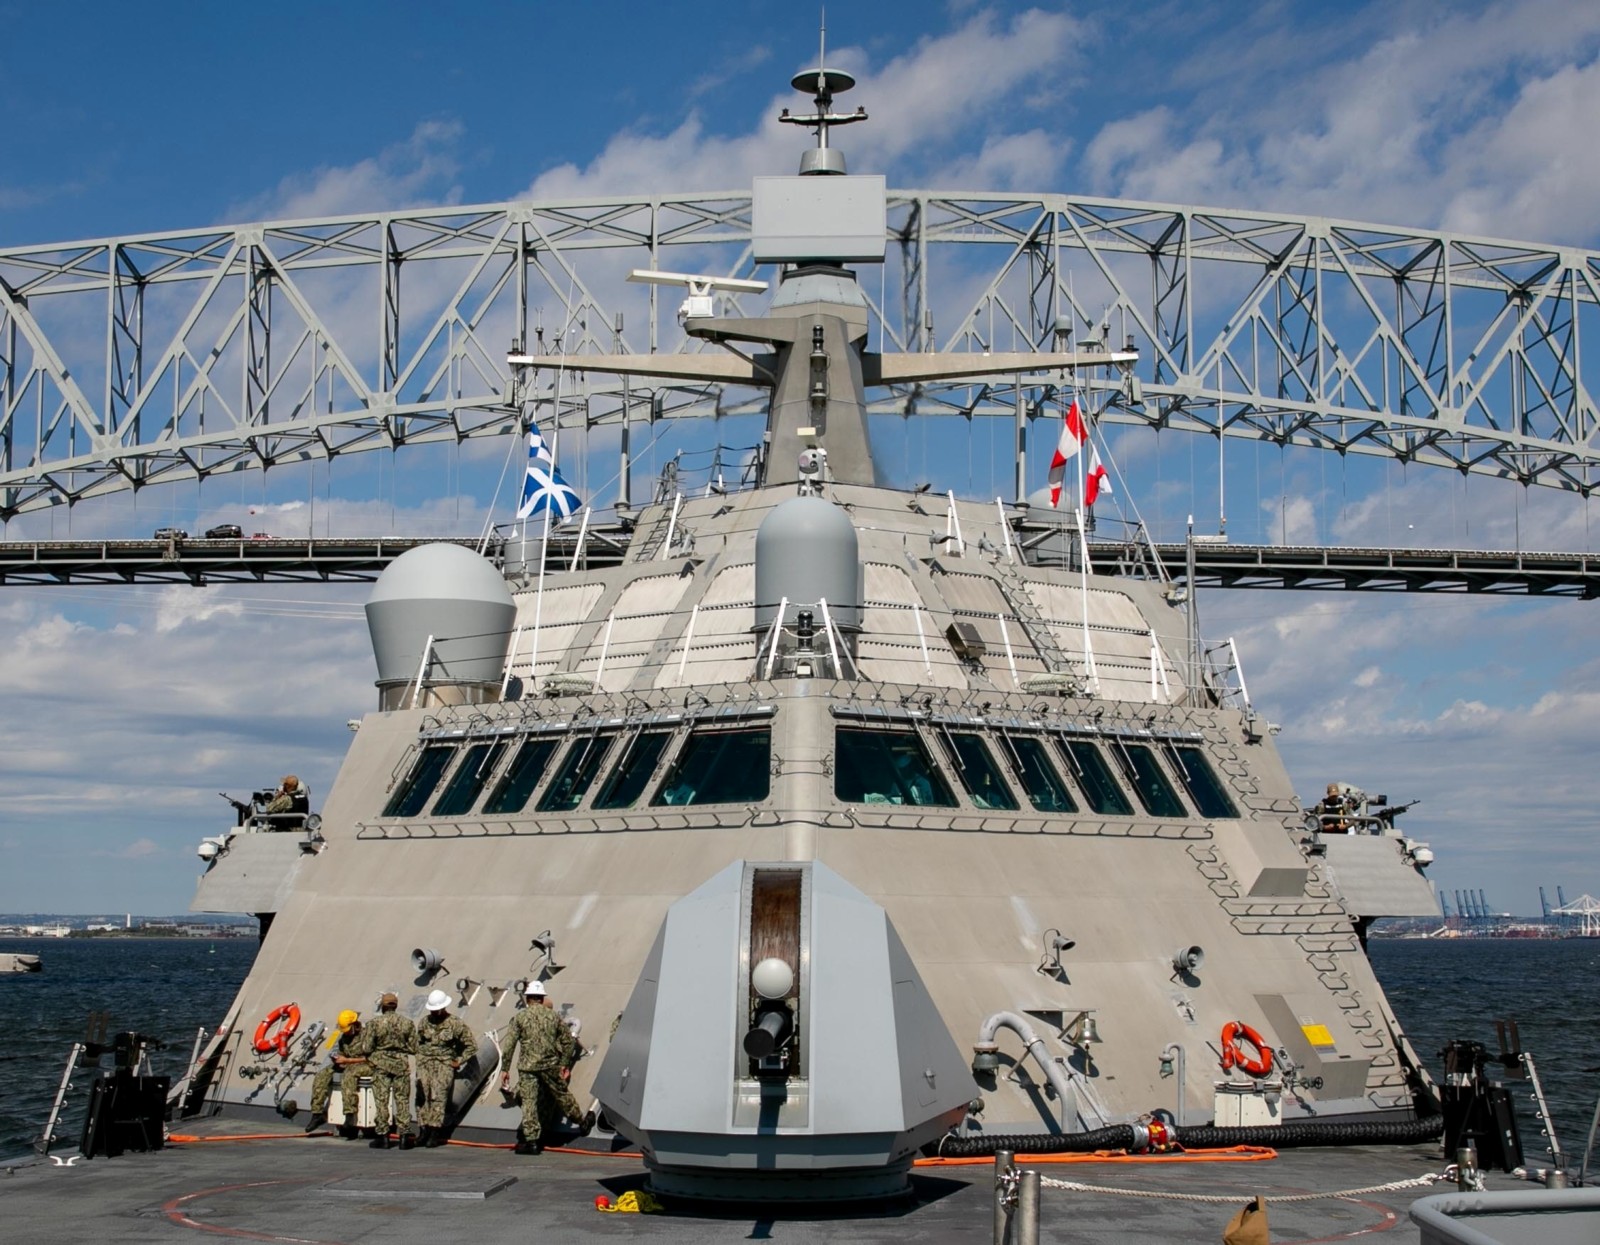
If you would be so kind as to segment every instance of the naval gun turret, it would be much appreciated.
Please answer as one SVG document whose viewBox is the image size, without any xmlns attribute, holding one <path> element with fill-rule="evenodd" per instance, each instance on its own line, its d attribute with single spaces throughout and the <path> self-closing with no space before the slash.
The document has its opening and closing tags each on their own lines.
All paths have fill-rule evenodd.
<svg viewBox="0 0 1600 1245">
<path fill-rule="evenodd" d="M 643 1149 L 655 1189 L 683 1195 L 754 1200 L 880 1197 L 900 1192 L 916 1149 L 961 1121 L 977 1089 L 885 910 L 820 861 L 760 863 L 738 860 L 673 905 L 659 931 L 593 1086 L 609 1117 Z"/>
</svg>

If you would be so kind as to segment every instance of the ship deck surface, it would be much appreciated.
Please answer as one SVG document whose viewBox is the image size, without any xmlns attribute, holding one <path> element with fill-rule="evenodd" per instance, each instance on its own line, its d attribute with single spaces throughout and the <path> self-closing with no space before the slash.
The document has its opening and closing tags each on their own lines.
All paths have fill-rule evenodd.
<svg viewBox="0 0 1600 1245">
<path fill-rule="evenodd" d="M 361 1142 L 287 1134 L 280 1140 L 174 1144 L 160 1152 L 76 1161 L 69 1169 L 46 1160 L 13 1165 L 1 1181 L 7 1239 L 41 1244 L 102 1240 L 135 1243 L 221 1238 L 322 1243 L 472 1241 L 477 1245 L 540 1239 L 559 1241 L 644 1239 L 702 1244 L 742 1240 L 987 1242 L 992 1239 L 992 1165 L 918 1167 L 913 1196 L 901 1204 L 869 1209 L 669 1203 L 664 1214 L 598 1214 L 593 1199 L 643 1187 L 644 1171 L 635 1155 L 566 1152 L 519 1158 L 505 1149 L 454 1145 L 433 1149 L 373 1151 Z M 1217 1242 L 1230 1217 L 1254 1195 L 1266 1197 L 1273 1242 L 1328 1242 L 1380 1232 L 1397 1245 L 1421 1239 L 1405 1212 L 1416 1198 L 1453 1188 L 1442 1184 L 1304 1202 L 1274 1201 L 1293 1194 L 1359 1189 L 1439 1172 L 1444 1165 L 1436 1147 L 1287 1150 L 1262 1162 L 1106 1161 L 1042 1165 L 1044 1175 L 1096 1186 L 1145 1191 L 1157 1197 L 1043 1188 L 1041 1242 Z M 198 1131 L 217 1140 L 247 1130 L 240 1121 L 216 1121 Z M 1224 1202 L 1175 1200 L 1162 1193 L 1218 1195 Z M 1529 1187 L 1492 1174 L 1490 1188 Z"/>
</svg>

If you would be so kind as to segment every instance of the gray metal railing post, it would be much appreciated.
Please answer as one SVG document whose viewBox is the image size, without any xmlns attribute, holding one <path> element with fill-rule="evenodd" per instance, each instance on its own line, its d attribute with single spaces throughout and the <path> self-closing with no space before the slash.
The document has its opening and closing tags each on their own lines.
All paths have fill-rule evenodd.
<svg viewBox="0 0 1600 1245">
<path fill-rule="evenodd" d="M 1014 1203 L 1016 1172 L 1014 1165 L 1014 1154 L 1011 1150 L 1000 1149 L 995 1152 L 995 1166 L 993 1237 L 994 1245 L 1008 1245 Z"/>
<path fill-rule="evenodd" d="M 1025 1168 L 1020 1171 L 1020 1181 L 1018 1187 L 1016 1245 L 1038 1245 L 1040 1222 L 1040 1172 L 1035 1168 Z"/>
</svg>

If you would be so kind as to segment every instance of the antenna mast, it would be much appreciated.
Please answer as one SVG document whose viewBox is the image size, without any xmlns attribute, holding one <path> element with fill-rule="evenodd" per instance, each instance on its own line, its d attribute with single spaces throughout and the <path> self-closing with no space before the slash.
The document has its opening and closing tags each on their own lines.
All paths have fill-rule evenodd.
<svg viewBox="0 0 1600 1245">
<path fill-rule="evenodd" d="M 869 119 L 866 110 L 860 106 L 851 114 L 838 114 L 831 112 L 834 96 L 855 87 L 855 78 L 844 70 L 826 68 L 825 59 L 825 10 L 820 32 L 818 67 L 795 75 L 790 81 L 794 89 L 813 96 L 816 111 L 810 115 L 792 115 L 786 107 L 778 118 L 781 122 L 809 127 L 816 132 L 816 148 L 802 155 L 800 174 L 844 174 L 847 170 L 843 153 L 830 148 L 828 138 L 829 126 L 848 124 Z"/>
</svg>

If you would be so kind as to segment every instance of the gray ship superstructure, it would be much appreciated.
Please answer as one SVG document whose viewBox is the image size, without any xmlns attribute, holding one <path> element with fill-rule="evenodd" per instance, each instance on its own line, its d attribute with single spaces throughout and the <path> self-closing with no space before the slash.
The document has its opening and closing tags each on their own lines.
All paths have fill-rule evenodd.
<svg viewBox="0 0 1600 1245">
<path fill-rule="evenodd" d="M 191 1109 L 266 1110 L 303 1098 L 316 1062 L 255 1043 L 255 1025 L 291 1001 L 308 1026 L 393 989 L 411 1015 L 441 986 L 483 1042 L 457 1084 L 456 1134 L 507 1140 L 520 1119 L 494 1076 L 501 1035 L 531 976 L 543 979 L 586 1049 L 572 1086 L 646 1156 L 659 1190 L 727 1196 L 873 1196 L 898 1190 L 913 1154 L 948 1137 L 1089 1133 L 1111 1126 L 1411 1120 L 1431 1098 L 1362 950 L 1370 919 L 1435 911 L 1420 845 L 1391 831 L 1351 847 L 1307 825 L 1266 724 L 1225 670 L 1202 659 L 1181 595 L 1155 577 L 1091 575 L 1077 513 L 884 487 L 871 460 L 863 392 L 872 385 L 1032 371 L 1119 375 L 1136 357 L 1101 344 L 1068 353 L 880 355 L 867 351 L 867 303 L 847 265 L 883 258 L 884 182 L 848 176 L 826 134 L 848 75 L 820 69 L 795 81 L 817 98 L 819 143 L 798 177 L 757 180 L 754 259 L 775 273 L 765 315 L 717 316 L 717 279 L 689 276 L 682 325 L 699 354 L 513 357 L 522 370 L 565 368 L 756 386 L 772 393 L 756 488 L 665 499 L 630 517 L 623 560 L 594 570 L 538 565 L 536 531 L 502 568 L 454 544 L 407 552 L 380 579 L 369 607 L 381 707 L 361 720 L 316 827 L 241 828 L 213 842 L 195 908 L 265 913 L 271 925 L 228 1023 L 188 1088 Z"/>
</svg>

